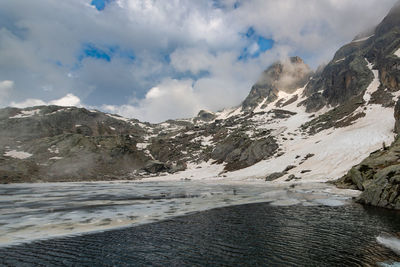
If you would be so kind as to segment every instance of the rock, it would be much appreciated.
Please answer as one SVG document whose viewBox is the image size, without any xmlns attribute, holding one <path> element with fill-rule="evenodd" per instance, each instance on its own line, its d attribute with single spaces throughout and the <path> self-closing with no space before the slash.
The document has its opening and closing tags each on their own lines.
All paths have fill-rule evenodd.
<svg viewBox="0 0 400 267">
<path fill-rule="evenodd" d="M 290 182 L 288 181 L 297 180 L 302 179 L 299 177 L 297 177 L 293 174 L 289 175 L 288 178 L 284 181 Z"/>
<path fill-rule="evenodd" d="M 170 173 L 174 173 L 186 170 L 187 169 L 187 165 L 186 163 L 182 161 L 172 165 L 171 169 L 169 171 Z"/>
<path fill-rule="evenodd" d="M 294 168 L 296 168 L 296 166 L 294 165 L 288 165 L 284 170 L 284 172 L 286 172 Z"/>
<path fill-rule="evenodd" d="M 316 154 L 310 153 L 308 153 L 304 158 L 304 160 L 306 160 L 314 156 Z"/>
<path fill-rule="evenodd" d="M 393 209 L 400 209 L 400 164 L 398 160 L 400 157 L 400 140 L 398 137 L 393 144 L 385 150 L 381 150 L 374 152 L 367 158 L 363 160 L 360 164 L 355 166 L 343 177 L 334 183 L 339 187 L 344 188 L 357 189 L 363 191 L 356 200 L 359 203 Z"/>
<path fill-rule="evenodd" d="M 285 175 L 287 173 L 285 172 L 275 172 L 269 175 L 265 178 L 265 181 L 272 181 L 277 179 Z"/>
<path fill-rule="evenodd" d="M 154 160 L 153 161 L 149 161 L 143 169 L 145 171 L 149 173 L 155 174 L 153 173 L 167 172 L 171 170 L 171 167 L 168 165 L 166 163 Z"/>
<path fill-rule="evenodd" d="M 203 110 L 202 109 L 194 119 L 196 121 L 203 121 L 208 122 L 213 120 L 217 117 L 214 113 L 207 111 Z"/>
<path fill-rule="evenodd" d="M 399 99 L 396 103 L 394 112 L 395 122 L 395 131 L 396 133 L 400 134 L 400 101 Z"/>
</svg>

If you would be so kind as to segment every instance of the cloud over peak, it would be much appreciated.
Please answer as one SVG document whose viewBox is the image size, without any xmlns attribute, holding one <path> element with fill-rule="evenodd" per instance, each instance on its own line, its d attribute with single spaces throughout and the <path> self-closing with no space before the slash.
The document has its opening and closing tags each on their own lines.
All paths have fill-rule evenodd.
<svg viewBox="0 0 400 267">
<path fill-rule="evenodd" d="M 337 48 L 349 41 L 358 33 L 378 23 L 396 0 L 329 0 L 325 1 L 315 0 L 300 1 L 294 0 L 212 0 L 200 1 L 182 0 L 170 1 L 148 0 L 74 0 L 64 1 L 42 0 L 29 1 L 17 0 L 2 0 L 0 4 L 0 81 L 14 81 L 11 87 L 0 84 L 1 106 L 22 103 L 47 103 L 69 95 L 67 103 L 100 107 L 112 107 L 118 112 L 148 121 L 157 121 L 171 118 L 191 116 L 204 108 L 214 110 L 239 104 L 262 71 L 275 61 L 288 56 L 299 55 L 313 68 L 330 59 Z"/>
</svg>

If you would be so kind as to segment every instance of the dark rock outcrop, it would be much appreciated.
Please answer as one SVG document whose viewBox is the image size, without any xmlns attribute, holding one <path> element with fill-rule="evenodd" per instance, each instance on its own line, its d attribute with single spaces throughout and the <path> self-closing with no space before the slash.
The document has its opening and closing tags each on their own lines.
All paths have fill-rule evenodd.
<svg viewBox="0 0 400 267">
<path fill-rule="evenodd" d="M 194 119 L 196 121 L 200 121 L 209 122 L 215 119 L 216 117 L 217 116 L 213 113 L 205 110 L 201 110 L 198 114 Z"/>
<path fill-rule="evenodd" d="M 363 204 L 395 209 L 400 209 L 400 166 L 399 162 L 400 156 L 400 139 L 398 138 L 389 148 L 380 150 L 372 153 L 369 157 L 364 160 L 358 165 L 354 166 L 346 175 L 334 183 L 341 188 L 349 188 L 363 191 L 361 195 L 358 197 L 357 201 Z"/>
<path fill-rule="evenodd" d="M 336 185 L 343 188 L 349 188 L 363 190 L 362 194 L 358 197 L 357 201 L 364 204 L 395 209 L 400 209 L 400 138 L 399 135 L 389 148 L 383 143 L 382 149 L 374 152 L 359 164 L 355 166 L 343 177 L 336 181 Z M 393 101 L 390 96 L 388 97 L 386 91 L 391 92 L 400 90 L 400 58 L 393 54 L 396 50 L 400 48 L 400 0 L 391 10 L 381 23 L 377 27 L 375 31 L 375 35 L 361 45 L 357 53 L 366 57 L 370 62 L 374 62 L 375 66 L 379 71 L 379 77 L 381 84 L 380 88 L 372 96 L 371 101 L 387 106 L 393 105 Z M 394 111 L 395 123 L 394 128 L 396 133 L 400 134 L 400 103 L 399 99 L 395 105 Z"/>
<path fill-rule="evenodd" d="M 333 106 L 341 105 L 350 99 L 362 95 L 373 78 L 372 74 L 368 68 L 366 59 L 373 64 L 379 72 L 379 77 L 383 86 L 380 90 L 388 89 L 391 92 L 400 90 L 400 63 L 398 58 L 393 54 L 400 46 L 400 4 L 398 2 L 370 36 L 359 36 L 364 37 L 347 44 L 338 50 L 330 63 L 326 66 L 311 79 L 305 90 L 305 94 L 308 98 L 303 102 L 308 112 L 317 111 L 327 104 Z"/>
</svg>

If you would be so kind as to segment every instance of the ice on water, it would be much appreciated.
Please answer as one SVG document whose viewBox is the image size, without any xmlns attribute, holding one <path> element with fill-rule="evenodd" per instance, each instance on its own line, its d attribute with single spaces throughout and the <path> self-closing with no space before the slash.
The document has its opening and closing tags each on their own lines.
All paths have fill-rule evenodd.
<svg viewBox="0 0 400 267">
<path fill-rule="evenodd" d="M 332 206 L 345 204 L 351 197 L 351 191 L 339 191 L 326 184 L 305 184 L 289 187 L 285 185 L 278 185 L 274 186 L 260 181 L 246 182 L 222 181 L 160 181 L 158 182 L 116 182 L 80 183 L 17 184 L 7 185 L 0 185 L 0 208 L 2 216 L 0 218 L 0 245 L 9 245 L 39 239 L 98 231 L 130 226 L 157 221 L 213 208 L 247 203 L 268 202 L 275 206 L 300 205 L 308 206 L 323 205 Z"/>
</svg>

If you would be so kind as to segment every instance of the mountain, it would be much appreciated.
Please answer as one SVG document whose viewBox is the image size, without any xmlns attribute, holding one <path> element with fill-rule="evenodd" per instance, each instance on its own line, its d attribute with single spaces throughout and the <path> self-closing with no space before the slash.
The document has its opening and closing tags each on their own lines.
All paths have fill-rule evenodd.
<svg viewBox="0 0 400 267">
<path fill-rule="evenodd" d="M 75 107 L 41 106 L 23 109 L 7 108 L 0 110 L 0 182 L 79 181 L 121 179 L 137 179 L 168 174 L 171 179 L 185 179 L 220 178 L 235 179 L 260 178 L 272 183 L 288 183 L 318 181 L 333 181 L 341 177 L 337 183 L 340 187 L 355 188 L 365 191 L 360 197 L 359 202 L 391 208 L 400 208 L 399 186 L 397 173 L 400 169 L 398 153 L 398 138 L 390 147 L 381 144 L 391 144 L 400 130 L 400 104 L 398 100 L 400 92 L 400 3 L 396 5 L 376 28 L 358 36 L 351 42 L 340 48 L 328 64 L 314 73 L 299 57 L 292 57 L 273 64 L 263 72 L 240 106 L 216 112 L 202 110 L 195 118 L 168 121 L 158 124 L 145 123 L 98 111 Z"/>
<path fill-rule="evenodd" d="M 306 85 L 312 73 L 309 67 L 305 64 L 301 58 L 297 57 L 293 57 L 281 62 L 277 62 L 264 71 L 256 84 L 251 89 L 249 94 L 242 104 L 242 109 L 244 110 L 251 111 L 261 103 L 262 103 L 262 108 L 266 107 L 268 104 L 276 100 L 280 91 L 291 94 L 297 89 Z"/>
</svg>

